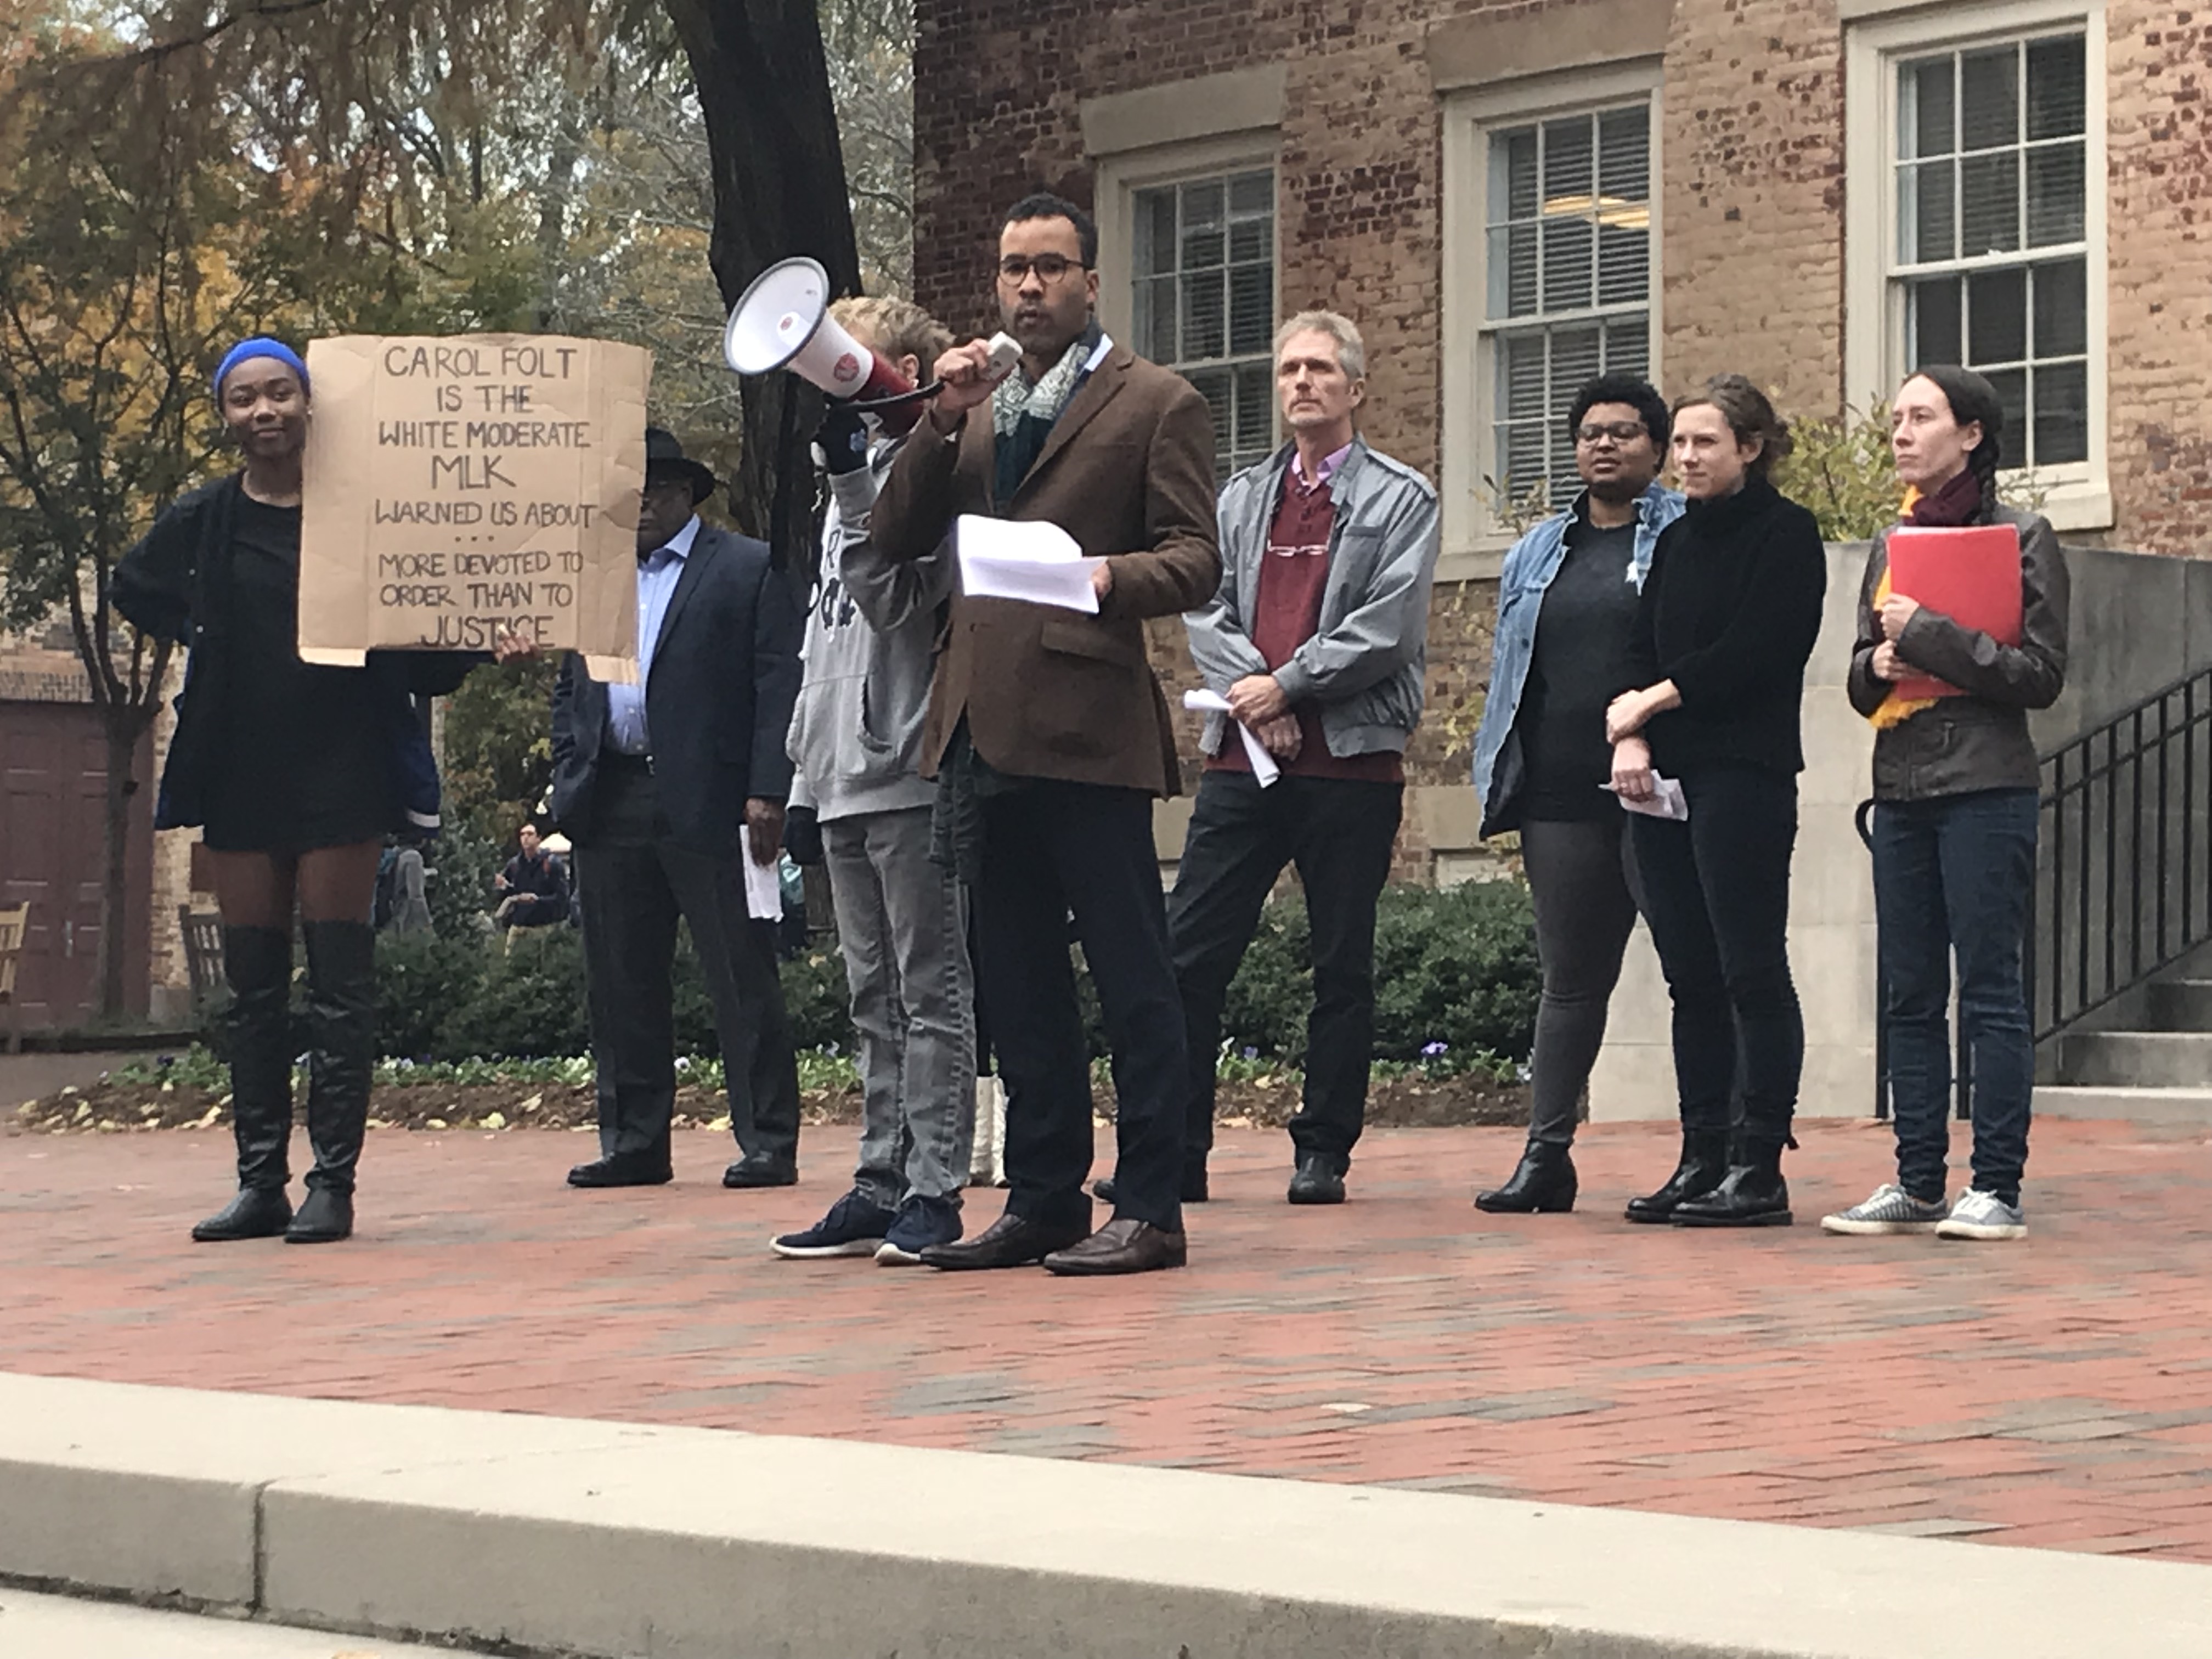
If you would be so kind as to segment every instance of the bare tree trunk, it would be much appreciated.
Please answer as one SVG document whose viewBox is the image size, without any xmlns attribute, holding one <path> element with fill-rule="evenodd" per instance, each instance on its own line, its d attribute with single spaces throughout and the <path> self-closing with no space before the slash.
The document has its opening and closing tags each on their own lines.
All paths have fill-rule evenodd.
<svg viewBox="0 0 2212 1659">
<path fill-rule="evenodd" d="M 733 304 L 753 277 L 776 259 L 803 253 L 821 261 L 839 294 L 860 291 L 858 254 L 816 0 L 662 0 L 689 57 L 704 118 L 712 164 L 714 210 L 710 258 L 725 305 Z M 741 526 L 768 540 L 796 581 L 811 567 L 813 477 L 806 451 L 820 409 L 820 394 L 784 374 L 747 380 L 743 387 L 742 456 L 730 503 Z"/>
</svg>

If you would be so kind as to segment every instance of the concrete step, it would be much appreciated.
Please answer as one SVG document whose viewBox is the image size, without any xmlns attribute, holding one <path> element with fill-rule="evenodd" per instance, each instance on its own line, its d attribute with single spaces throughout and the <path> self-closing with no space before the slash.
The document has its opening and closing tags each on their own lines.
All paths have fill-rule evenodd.
<svg viewBox="0 0 2212 1659">
<path fill-rule="evenodd" d="M 2212 1033 L 2179 1031 L 2121 1031 L 2079 1034 L 2063 1038 L 2057 1074 L 2070 1085 L 2138 1088 L 2212 1088 Z"/>
<path fill-rule="evenodd" d="M 2148 988 L 2148 1012 L 2154 1030 L 2173 1032 L 2212 1032 L 2212 979 L 2181 979 L 2153 982 Z"/>
<path fill-rule="evenodd" d="M 2038 1117 L 2132 1121 L 2150 1124 L 2201 1125 L 2212 1129 L 2212 1088 L 2177 1088 L 2057 1085 L 2036 1087 L 2032 1109 Z"/>
</svg>

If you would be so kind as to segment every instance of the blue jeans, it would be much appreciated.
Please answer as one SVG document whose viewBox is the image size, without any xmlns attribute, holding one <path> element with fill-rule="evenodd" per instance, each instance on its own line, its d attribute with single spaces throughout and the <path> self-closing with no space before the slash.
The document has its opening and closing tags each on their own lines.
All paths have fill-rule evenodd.
<svg viewBox="0 0 2212 1659">
<path fill-rule="evenodd" d="M 2039 798 L 2033 788 L 2005 788 L 1911 802 L 1877 804 L 1874 817 L 1873 864 L 1881 963 L 1886 981 L 1890 1085 L 1901 1186 L 1922 1200 L 1941 1200 L 1946 1192 L 1951 1061 L 1949 1014 L 1954 953 L 1958 963 L 1960 1019 L 1972 1063 L 1972 1186 L 2016 1205 L 2027 1155 L 2033 1072 L 2032 1033 L 2022 974 L 2022 949 L 2034 874 Z"/>
</svg>

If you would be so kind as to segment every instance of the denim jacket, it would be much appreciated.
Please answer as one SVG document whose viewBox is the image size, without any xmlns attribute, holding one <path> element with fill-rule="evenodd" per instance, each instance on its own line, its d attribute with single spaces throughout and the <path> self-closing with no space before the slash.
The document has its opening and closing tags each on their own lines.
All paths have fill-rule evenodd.
<svg viewBox="0 0 2212 1659">
<path fill-rule="evenodd" d="M 1483 808 L 1480 834 L 1486 836 L 1515 827 L 1511 783 L 1500 793 L 1497 771 L 1518 711 L 1532 658 L 1540 614 L 1546 592 L 1563 562 L 1566 532 L 1582 501 L 1579 496 L 1572 507 L 1532 526 L 1509 550 L 1502 573 L 1490 685 L 1474 746 L 1473 780 Z M 1632 557 L 1634 579 L 1640 591 L 1660 533 L 1685 511 L 1685 497 L 1655 483 L 1638 498 Z"/>
</svg>

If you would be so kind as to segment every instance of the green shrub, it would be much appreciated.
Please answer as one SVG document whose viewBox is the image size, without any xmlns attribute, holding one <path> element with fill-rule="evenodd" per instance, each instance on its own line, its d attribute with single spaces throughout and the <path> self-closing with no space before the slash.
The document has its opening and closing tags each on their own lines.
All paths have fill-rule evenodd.
<svg viewBox="0 0 2212 1659">
<path fill-rule="evenodd" d="M 377 1009 L 380 1049 L 385 1055 L 421 1060 L 448 1057 L 440 1038 L 443 1026 L 456 1012 L 467 1009 L 479 993 L 490 947 L 482 937 L 451 938 L 434 934 L 399 935 L 380 933 L 377 942 Z"/>
<path fill-rule="evenodd" d="M 570 927 L 517 930 L 507 949 L 489 940 L 478 948 L 483 969 L 471 995 L 449 1009 L 439 1028 L 434 1058 L 453 1061 L 473 1056 L 563 1057 L 587 1052 L 589 1036 L 580 934 Z"/>
</svg>

